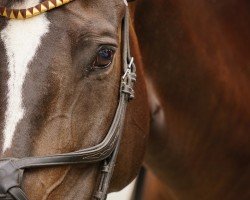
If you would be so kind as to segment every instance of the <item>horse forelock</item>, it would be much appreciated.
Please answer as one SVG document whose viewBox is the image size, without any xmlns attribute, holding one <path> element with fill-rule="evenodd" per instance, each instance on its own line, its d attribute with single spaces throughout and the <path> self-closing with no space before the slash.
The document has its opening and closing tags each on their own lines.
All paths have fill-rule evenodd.
<svg viewBox="0 0 250 200">
<path fill-rule="evenodd" d="M 41 40 L 44 35 L 49 32 L 49 20 L 47 19 L 45 13 L 41 15 L 27 20 L 8 20 L 5 27 L 0 30 L 0 38 L 2 41 L 4 47 L 6 59 L 6 65 L 2 64 L 2 67 L 6 67 L 8 76 L 7 84 L 7 88 L 5 93 L 6 97 L 6 106 L 2 128 L 3 136 L 2 143 L 2 154 L 11 147 L 12 141 L 14 137 L 17 125 L 23 119 L 25 115 L 25 109 L 23 99 L 23 85 L 25 81 L 26 76 L 29 72 L 29 66 L 35 57 L 38 48 L 41 44 Z M 17 1 L 11 6 L 14 8 L 22 8 L 31 7 L 36 5 L 41 2 L 38 0 L 26 0 L 24 1 Z"/>
</svg>

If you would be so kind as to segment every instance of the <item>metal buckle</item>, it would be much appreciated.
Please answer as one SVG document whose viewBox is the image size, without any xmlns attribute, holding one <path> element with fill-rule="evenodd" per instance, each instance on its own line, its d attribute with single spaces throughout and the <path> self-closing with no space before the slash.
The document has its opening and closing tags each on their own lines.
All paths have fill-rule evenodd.
<svg viewBox="0 0 250 200">
<path fill-rule="evenodd" d="M 135 97 L 134 92 L 133 86 L 136 81 L 136 68 L 134 62 L 134 58 L 132 57 L 130 61 L 127 69 L 122 77 L 122 82 L 121 91 L 126 94 L 128 94 L 128 100 L 132 100 Z"/>
</svg>

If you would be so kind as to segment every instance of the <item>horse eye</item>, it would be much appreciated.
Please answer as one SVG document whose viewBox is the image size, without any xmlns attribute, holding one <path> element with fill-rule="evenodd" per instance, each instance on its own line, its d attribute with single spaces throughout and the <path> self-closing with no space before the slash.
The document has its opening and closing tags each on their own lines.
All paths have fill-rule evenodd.
<svg viewBox="0 0 250 200">
<path fill-rule="evenodd" d="M 95 69 L 96 67 L 97 69 L 102 68 L 100 69 L 106 68 L 112 63 L 115 51 L 111 49 L 106 47 L 101 49 L 100 49 L 97 54 L 95 60 L 93 64 L 93 68 Z"/>
</svg>

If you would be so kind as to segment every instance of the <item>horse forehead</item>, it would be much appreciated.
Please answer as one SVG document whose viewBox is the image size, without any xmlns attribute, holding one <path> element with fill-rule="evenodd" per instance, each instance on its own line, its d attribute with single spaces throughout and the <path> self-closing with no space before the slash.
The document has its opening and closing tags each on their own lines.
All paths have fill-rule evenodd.
<svg viewBox="0 0 250 200">
<path fill-rule="evenodd" d="M 7 104 L 5 114 L 3 137 L 4 137 L 2 151 L 5 151 L 12 146 L 11 145 L 17 125 L 24 116 L 25 114 L 25 109 L 23 106 L 23 98 L 22 91 L 24 82 L 27 74 L 29 70 L 28 67 L 31 62 L 35 56 L 38 48 L 41 44 L 41 40 L 44 35 L 49 31 L 49 22 L 45 14 L 26 20 L 9 20 L 6 26 L 0 33 L 1 39 L 4 43 L 7 59 L 7 69 L 9 76 L 7 84 L 8 91 L 7 92 Z M 22 3 L 18 3 L 12 6 L 15 8 L 20 8 L 31 7 L 38 4 L 40 0 L 27 0 Z"/>
</svg>

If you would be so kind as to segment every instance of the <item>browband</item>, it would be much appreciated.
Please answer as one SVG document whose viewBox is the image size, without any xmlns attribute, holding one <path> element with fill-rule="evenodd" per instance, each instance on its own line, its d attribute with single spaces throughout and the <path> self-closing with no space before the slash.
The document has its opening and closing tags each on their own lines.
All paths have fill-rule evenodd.
<svg viewBox="0 0 250 200">
<path fill-rule="evenodd" d="M 36 6 L 25 9 L 13 9 L 1 6 L 0 7 L 0 16 L 10 19 L 14 19 L 21 20 L 31 18 L 33 17 L 41 14 L 66 4 L 69 3 L 75 0 L 46 0 L 36 5 Z M 127 2 L 131 2 L 135 0 L 127 0 Z"/>
<path fill-rule="evenodd" d="M 12 9 L 5 7 L 0 6 L 0 15 L 9 19 L 14 19 L 21 20 L 31 18 L 35 16 L 39 15 L 48 11 L 66 4 L 75 0 L 46 0 L 33 7 L 25 9 Z"/>
</svg>

